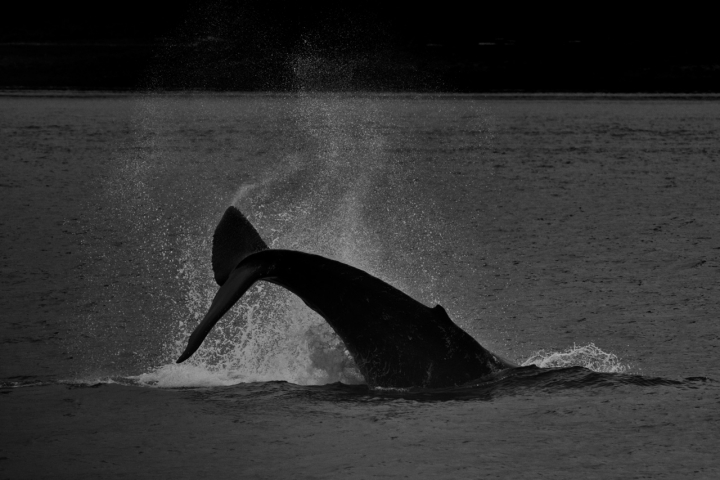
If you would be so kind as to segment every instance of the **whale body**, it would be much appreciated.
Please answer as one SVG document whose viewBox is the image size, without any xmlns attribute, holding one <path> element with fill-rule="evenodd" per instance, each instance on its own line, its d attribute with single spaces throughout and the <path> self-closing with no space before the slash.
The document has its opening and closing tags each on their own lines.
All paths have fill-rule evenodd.
<svg viewBox="0 0 720 480">
<path fill-rule="evenodd" d="M 262 280 L 282 286 L 300 297 L 307 306 L 323 317 L 339 336 L 352 356 L 370 388 L 438 388 L 459 386 L 499 371 L 517 366 L 485 349 L 472 337 L 455 324 L 440 305 L 429 308 L 387 283 L 357 268 L 322 256 L 288 250 L 268 249 L 255 229 L 239 210 L 232 206 L 227 209 L 215 231 L 212 262 L 216 280 L 220 287 L 206 315 L 191 335 L 186 349 L 177 362 L 184 362 L 198 349 L 212 328 L 255 282 Z"/>
</svg>

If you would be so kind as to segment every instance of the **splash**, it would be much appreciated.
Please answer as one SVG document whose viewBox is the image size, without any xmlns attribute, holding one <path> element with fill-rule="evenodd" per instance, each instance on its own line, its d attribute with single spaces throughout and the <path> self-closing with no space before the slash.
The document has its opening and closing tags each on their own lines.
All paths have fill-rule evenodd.
<svg viewBox="0 0 720 480">
<path fill-rule="evenodd" d="M 597 347 L 593 343 L 583 346 L 574 346 L 562 352 L 550 352 L 543 350 L 537 351 L 533 355 L 523 362 L 521 366 L 535 365 L 542 368 L 559 368 L 575 366 L 581 366 L 597 372 L 610 373 L 627 373 L 630 369 L 630 365 L 621 363 L 620 359 L 614 354 L 606 352 Z"/>
<path fill-rule="evenodd" d="M 233 383 L 276 380 L 283 380 L 302 385 L 326 384 L 340 381 L 347 384 L 363 383 L 363 379 L 345 346 L 323 319 L 308 309 L 300 299 L 271 284 L 259 283 L 253 287 L 213 330 L 205 340 L 201 349 L 187 362 L 196 374 L 194 378 L 225 379 Z M 178 335 L 174 338 L 176 357 L 185 347 L 188 338 L 197 322 L 181 322 Z M 170 370 L 176 374 L 183 370 Z M 183 386 L 196 385 L 192 382 Z"/>
<path fill-rule="evenodd" d="M 387 182 L 388 175 L 396 174 L 395 158 L 384 150 L 384 137 L 378 126 L 377 104 L 367 99 L 333 95 L 302 94 L 292 108 L 299 135 L 307 144 L 304 150 L 287 155 L 247 183 L 239 185 L 230 197 L 232 203 L 245 213 L 271 247 L 293 249 L 319 254 L 356 266 L 404 290 L 409 288 L 393 276 L 398 270 L 387 266 L 387 249 L 402 247 L 396 243 L 389 245 L 380 233 L 389 229 L 375 220 L 377 210 L 384 211 L 404 193 L 402 181 Z M 162 368 L 150 373 L 165 376 L 152 380 L 161 385 L 173 385 L 167 374 L 185 386 L 201 382 L 235 382 L 283 380 L 298 384 L 360 383 L 364 381 L 346 347 L 326 322 L 289 291 L 261 282 L 251 288 L 237 305 L 217 324 L 200 349 L 190 360 L 192 377 L 182 377 L 184 370 Z M 182 287 L 183 299 L 177 306 L 180 320 L 168 348 L 175 358 L 183 351 L 190 334 L 205 313 L 217 287 L 212 280 L 209 264 L 210 232 L 217 220 L 212 218 L 205 237 L 185 236 L 177 280 Z M 396 227 L 398 235 L 407 231 Z M 413 236 L 422 239 L 431 234 Z M 423 226 L 418 220 L 413 227 Z"/>
</svg>

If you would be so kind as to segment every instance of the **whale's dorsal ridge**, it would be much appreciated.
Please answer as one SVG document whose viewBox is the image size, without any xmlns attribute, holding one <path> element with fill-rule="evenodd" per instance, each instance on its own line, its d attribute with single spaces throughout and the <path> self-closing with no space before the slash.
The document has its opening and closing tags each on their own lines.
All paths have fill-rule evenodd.
<svg viewBox="0 0 720 480">
<path fill-rule="evenodd" d="M 433 313 L 436 317 L 444 322 L 449 322 L 454 324 L 450 318 L 446 311 L 440 304 L 436 304 L 436 306 L 432 308 Z"/>
<path fill-rule="evenodd" d="M 233 206 L 228 207 L 216 229 L 213 237 L 212 264 L 215 280 L 221 286 L 226 282 L 233 269 L 246 257 L 251 254 L 268 248 L 256 230 L 243 214 Z"/>
</svg>

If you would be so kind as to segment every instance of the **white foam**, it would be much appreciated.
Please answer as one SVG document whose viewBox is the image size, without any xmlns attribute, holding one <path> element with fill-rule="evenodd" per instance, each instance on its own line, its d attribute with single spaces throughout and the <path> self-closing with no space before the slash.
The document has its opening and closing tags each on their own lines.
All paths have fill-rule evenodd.
<svg viewBox="0 0 720 480">
<path fill-rule="evenodd" d="M 621 363 L 620 359 L 615 354 L 606 352 L 597 347 L 592 343 L 584 346 L 574 345 L 566 350 L 561 352 L 557 352 L 541 350 L 536 352 L 523 362 L 521 366 L 535 365 L 542 368 L 559 368 L 575 366 L 581 366 L 597 372 L 614 373 L 624 373 L 630 371 L 630 365 Z"/>
<path fill-rule="evenodd" d="M 260 378 L 250 378 L 226 369 L 210 369 L 205 366 L 201 366 L 190 364 L 168 364 L 160 367 L 153 371 L 129 378 L 144 386 L 154 386 L 162 388 L 195 387 L 206 387 L 227 386 L 242 383 L 257 381 L 265 381 L 270 379 Z"/>
</svg>

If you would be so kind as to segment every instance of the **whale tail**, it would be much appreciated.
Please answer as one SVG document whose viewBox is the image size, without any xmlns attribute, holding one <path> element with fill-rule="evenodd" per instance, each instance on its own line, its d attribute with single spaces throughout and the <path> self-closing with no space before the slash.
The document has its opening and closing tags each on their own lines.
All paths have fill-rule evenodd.
<svg viewBox="0 0 720 480">
<path fill-rule="evenodd" d="M 228 280 L 230 274 L 241 261 L 252 253 L 269 249 L 256 230 L 243 214 L 235 206 L 230 206 L 225 212 L 214 233 L 212 253 L 212 266 L 217 284 L 221 286 Z"/>
</svg>

